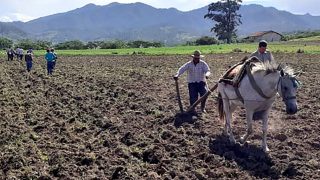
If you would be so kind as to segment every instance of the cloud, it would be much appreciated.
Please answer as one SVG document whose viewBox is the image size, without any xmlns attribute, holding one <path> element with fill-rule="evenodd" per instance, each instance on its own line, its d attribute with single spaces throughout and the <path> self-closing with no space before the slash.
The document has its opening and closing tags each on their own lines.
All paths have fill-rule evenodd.
<svg viewBox="0 0 320 180">
<path fill-rule="evenodd" d="M 12 22 L 13 21 L 10 17 L 6 16 L 0 16 L 0 22 Z"/>
<path fill-rule="evenodd" d="M 18 13 L 11 13 L 5 16 L 0 16 L 0 21 L 3 22 L 21 21 L 26 22 L 30 20 L 35 19 L 35 17 L 29 16 L 24 14 Z"/>
<path fill-rule="evenodd" d="M 300 14 L 304 14 L 308 13 L 314 15 L 320 15 L 319 8 L 318 3 L 319 5 L 319 0 L 307 0 L 299 1 L 285 0 L 281 0 L 283 1 L 278 1 L 274 3 L 274 6 L 277 7 L 282 10 L 287 10 L 293 13 Z"/>
</svg>

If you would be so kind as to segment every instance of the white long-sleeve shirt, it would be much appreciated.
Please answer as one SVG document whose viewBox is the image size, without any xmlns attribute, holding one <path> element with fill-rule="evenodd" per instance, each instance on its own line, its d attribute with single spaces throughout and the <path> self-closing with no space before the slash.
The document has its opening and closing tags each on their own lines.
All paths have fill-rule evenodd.
<svg viewBox="0 0 320 180">
<path fill-rule="evenodd" d="M 205 76 L 209 76 L 210 74 L 210 69 L 206 62 L 205 62 L 202 60 L 201 60 L 195 65 L 193 61 L 191 60 L 180 67 L 176 75 L 174 76 L 178 77 L 186 71 L 187 71 L 188 74 L 187 79 L 188 83 L 199 82 L 203 81 L 204 82 L 206 81 Z"/>
<path fill-rule="evenodd" d="M 250 56 L 251 57 L 255 56 L 260 60 L 263 62 L 269 61 L 270 62 L 274 61 L 274 58 L 270 51 L 267 51 L 267 49 L 264 53 L 260 53 L 258 49 L 257 51 L 253 52 Z"/>
</svg>

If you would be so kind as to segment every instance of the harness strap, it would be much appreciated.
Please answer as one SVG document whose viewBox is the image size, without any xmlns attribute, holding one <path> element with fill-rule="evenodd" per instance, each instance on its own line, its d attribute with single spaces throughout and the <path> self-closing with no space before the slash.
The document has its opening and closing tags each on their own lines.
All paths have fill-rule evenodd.
<svg viewBox="0 0 320 180">
<path fill-rule="evenodd" d="M 235 87 L 235 92 L 238 97 L 241 101 L 243 104 L 244 102 L 244 100 L 240 92 L 238 87 Z"/>
<path fill-rule="evenodd" d="M 246 66 L 246 69 L 248 77 L 252 86 L 258 93 L 258 94 L 264 98 L 268 99 L 271 97 L 266 96 L 261 89 L 257 84 L 256 81 L 255 81 L 250 69 L 250 66 Z"/>
</svg>

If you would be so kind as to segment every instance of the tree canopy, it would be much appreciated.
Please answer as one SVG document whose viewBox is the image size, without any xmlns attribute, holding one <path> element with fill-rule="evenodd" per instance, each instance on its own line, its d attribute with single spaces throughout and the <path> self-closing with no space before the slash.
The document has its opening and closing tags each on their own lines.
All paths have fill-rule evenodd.
<svg viewBox="0 0 320 180">
<path fill-rule="evenodd" d="M 0 48 L 3 49 L 12 47 L 13 43 L 13 41 L 9 39 L 4 37 L 0 37 Z"/>
<path fill-rule="evenodd" d="M 22 39 L 18 41 L 15 45 L 17 47 L 23 48 L 24 49 L 28 49 L 30 48 L 38 50 L 41 49 L 45 49 L 49 47 L 51 47 L 52 43 L 48 41 L 38 40 L 34 40 L 36 41 L 29 39 Z"/>
<path fill-rule="evenodd" d="M 228 44 L 232 42 L 231 41 L 232 37 L 236 36 L 236 26 L 240 25 L 242 23 L 240 19 L 241 15 L 236 12 L 240 9 L 240 3 L 242 3 L 242 0 L 222 0 L 215 3 L 211 3 L 208 8 L 208 12 L 204 17 L 212 20 L 216 22 L 213 28 L 211 28 L 211 33 L 213 30 L 216 34 L 219 40 L 226 40 Z"/>
</svg>

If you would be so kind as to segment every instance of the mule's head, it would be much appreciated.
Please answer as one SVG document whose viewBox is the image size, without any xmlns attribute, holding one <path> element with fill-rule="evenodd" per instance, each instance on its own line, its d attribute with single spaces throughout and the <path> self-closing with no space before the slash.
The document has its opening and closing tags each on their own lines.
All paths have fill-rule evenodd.
<svg viewBox="0 0 320 180">
<path fill-rule="evenodd" d="M 277 90 L 278 90 L 278 92 L 282 98 L 286 106 L 286 112 L 289 114 L 295 114 L 297 111 L 298 110 L 297 105 L 297 101 L 296 96 L 297 90 L 300 84 L 298 80 L 296 79 L 295 75 L 287 73 L 284 69 L 280 70 L 280 77 Z"/>
</svg>

